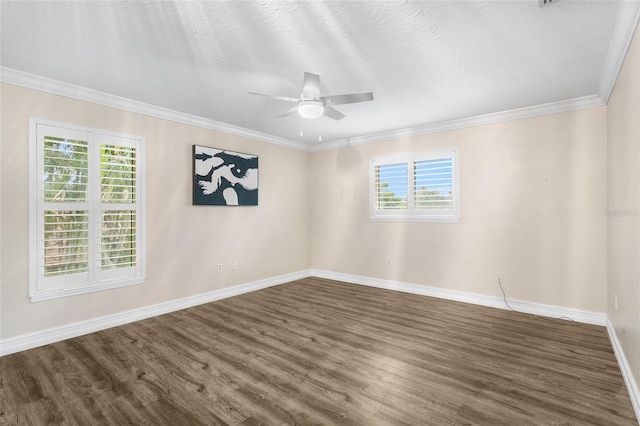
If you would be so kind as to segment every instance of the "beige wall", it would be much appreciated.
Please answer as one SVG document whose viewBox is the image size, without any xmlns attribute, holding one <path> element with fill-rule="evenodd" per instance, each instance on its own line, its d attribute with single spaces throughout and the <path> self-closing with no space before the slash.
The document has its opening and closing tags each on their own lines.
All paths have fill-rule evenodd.
<svg viewBox="0 0 640 426">
<path fill-rule="evenodd" d="M 608 132 L 608 213 L 608 298 L 607 313 L 619 339 L 626 357 L 637 383 L 640 383 L 640 134 L 640 32 L 636 28 L 636 33 L 615 86 L 607 108 Z M 615 303 L 616 295 L 618 305 L 616 310 Z"/>
<path fill-rule="evenodd" d="M 311 268 L 500 297 L 495 272 L 502 272 L 508 297 L 513 299 L 604 313 L 606 305 L 606 109 L 601 107 L 502 123 L 314 153 L 311 159 Z M 368 208 L 369 163 L 371 159 L 396 153 L 416 152 L 451 146 L 460 147 L 461 181 L 461 223 L 391 223 L 370 221 Z M 386 266 L 386 257 L 392 257 L 392 266 Z"/>
<path fill-rule="evenodd" d="M 1 230 L 1 322 L 0 335 L 2 339 L 198 294 L 307 269 L 309 264 L 308 203 L 300 201 L 308 198 L 308 153 L 301 151 L 185 125 L 15 86 L 3 83 L 1 106 Z M 28 116 L 138 135 L 146 136 L 147 184 L 147 245 L 148 249 L 147 280 L 145 284 L 56 300 L 31 303 L 28 297 L 28 234 Z M 191 206 L 192 144 L 200 144 L 259 155 L 259 178 L 260 190 L 258 207 L 229 207 Z M 214 272 L 217 262 L 226 264 L 223 273 Z M 231 262 L 239 261 L 239 270 L 231 271 Z"/>
<path fill-rule="evenodd" d="M 597 312 L 607 311 L 606 167 L 607 109 L 602 107 L 313 153 L 308 153 L 5 84 L 2 91 L 1 220 L 1 339 L 310 268 L 392 280 L 500 297 L 495 274 L 503 272 L 509 298 Z M 147 144 L 148 281 L 145 285 L 31 304 L 28 298 L 28 116 L 146 136 Z M 378 156 L 453 146 L 460 147 L 461 173 L 461 223 L 393 223 L 369 221 L 368 213 L 369 160 Z M 236 208 L 191 206 L 191 144 L 201 144 L 260 155 L 260 206 Z M 211 267 L 218 262 L 226 263 L 226 270 L 219 275 Z M 229 267 L 233 260 L 239 260 L 240 269 L 232 272 Z M 392 267 L 385 264 L 388 256 L 394 261 Z"/>
</svg>

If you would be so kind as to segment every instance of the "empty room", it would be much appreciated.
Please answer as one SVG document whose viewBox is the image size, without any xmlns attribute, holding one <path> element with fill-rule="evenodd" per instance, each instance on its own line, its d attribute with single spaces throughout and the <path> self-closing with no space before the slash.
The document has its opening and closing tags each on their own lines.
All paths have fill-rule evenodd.
<svg viewBox="0 0 640 426">
<path fill-rule="evenodd" d="M 538 0 L 494 1 L 0 1 L 0 425 L 638 425 L 640 420 L 640 13 L 640 1 Z"/>
</svg>

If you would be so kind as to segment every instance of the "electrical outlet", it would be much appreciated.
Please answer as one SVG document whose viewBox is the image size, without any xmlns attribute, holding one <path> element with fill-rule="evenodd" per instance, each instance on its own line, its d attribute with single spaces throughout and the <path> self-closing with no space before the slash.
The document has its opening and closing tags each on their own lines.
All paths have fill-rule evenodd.
<svg viewBox="0 0 640 426">
<path fill-rule="evenodd" d="M 497 277 L 497 283 L 502 284 L 503 284 L 504 276 L 504 274 L 500 272 L 498 272 L 496 273 Z"/>
<path fill-rule="evenodd" d="M 387 266 L 391 266 L 392 264 L 392 260 L 389 256 L 386 260 L 386 264 Z"/>
<path fill-rule="evenodd" d="M 217 272 L 222 272 L 223 270 L 223 265 L 222 263 L 218 263 L 217 268 Z"/>
<path fill-rule="evenodd" d="M 238 261 L 234 261 L 232 265 L 232 269 L 235 270 L 239 269 L 238 268 Z"/>
</svg>

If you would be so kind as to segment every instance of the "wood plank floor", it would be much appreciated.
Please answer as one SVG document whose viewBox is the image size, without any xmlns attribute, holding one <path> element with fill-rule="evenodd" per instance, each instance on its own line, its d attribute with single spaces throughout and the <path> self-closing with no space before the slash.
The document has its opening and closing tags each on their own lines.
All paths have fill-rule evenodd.
<svg viewBox="0 0 640 426">
<path fill-rule="evenodd" d="M 118 327 L 0 358 L 0 424 L 37 425 L 71 424 L 84 425 L 280 425 L 638 425 L 605 328 L 314 278 L 310 278 Z"/>
</svg>

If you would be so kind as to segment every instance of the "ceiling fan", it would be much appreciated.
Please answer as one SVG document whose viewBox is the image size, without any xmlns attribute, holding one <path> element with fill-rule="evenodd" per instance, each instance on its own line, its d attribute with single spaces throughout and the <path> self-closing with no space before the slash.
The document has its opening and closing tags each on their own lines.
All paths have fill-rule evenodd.
<svg viewBox="0 0 640 426">
<path fill-rule="evenodd" d="M 297 112 L 301 117 L 309 119 L 315 119 L 324 115 L 335 120 L 340 120 L 346 116 L 334 108 L 333 105 L 338 105 L 369 101 L 374 99 L 373 92 L 336 95 L 320 96 L 320 79 L 319 75 L 307 72 L 304 72 L 303 87 L 300 98 L 295 98 L 271 95 L 253 92 L 249 92 L 249 94 L 268 97 L 274 99 L 297 103 L 297 105 L 277 117 L 285 117 Z"/>
</svg>

